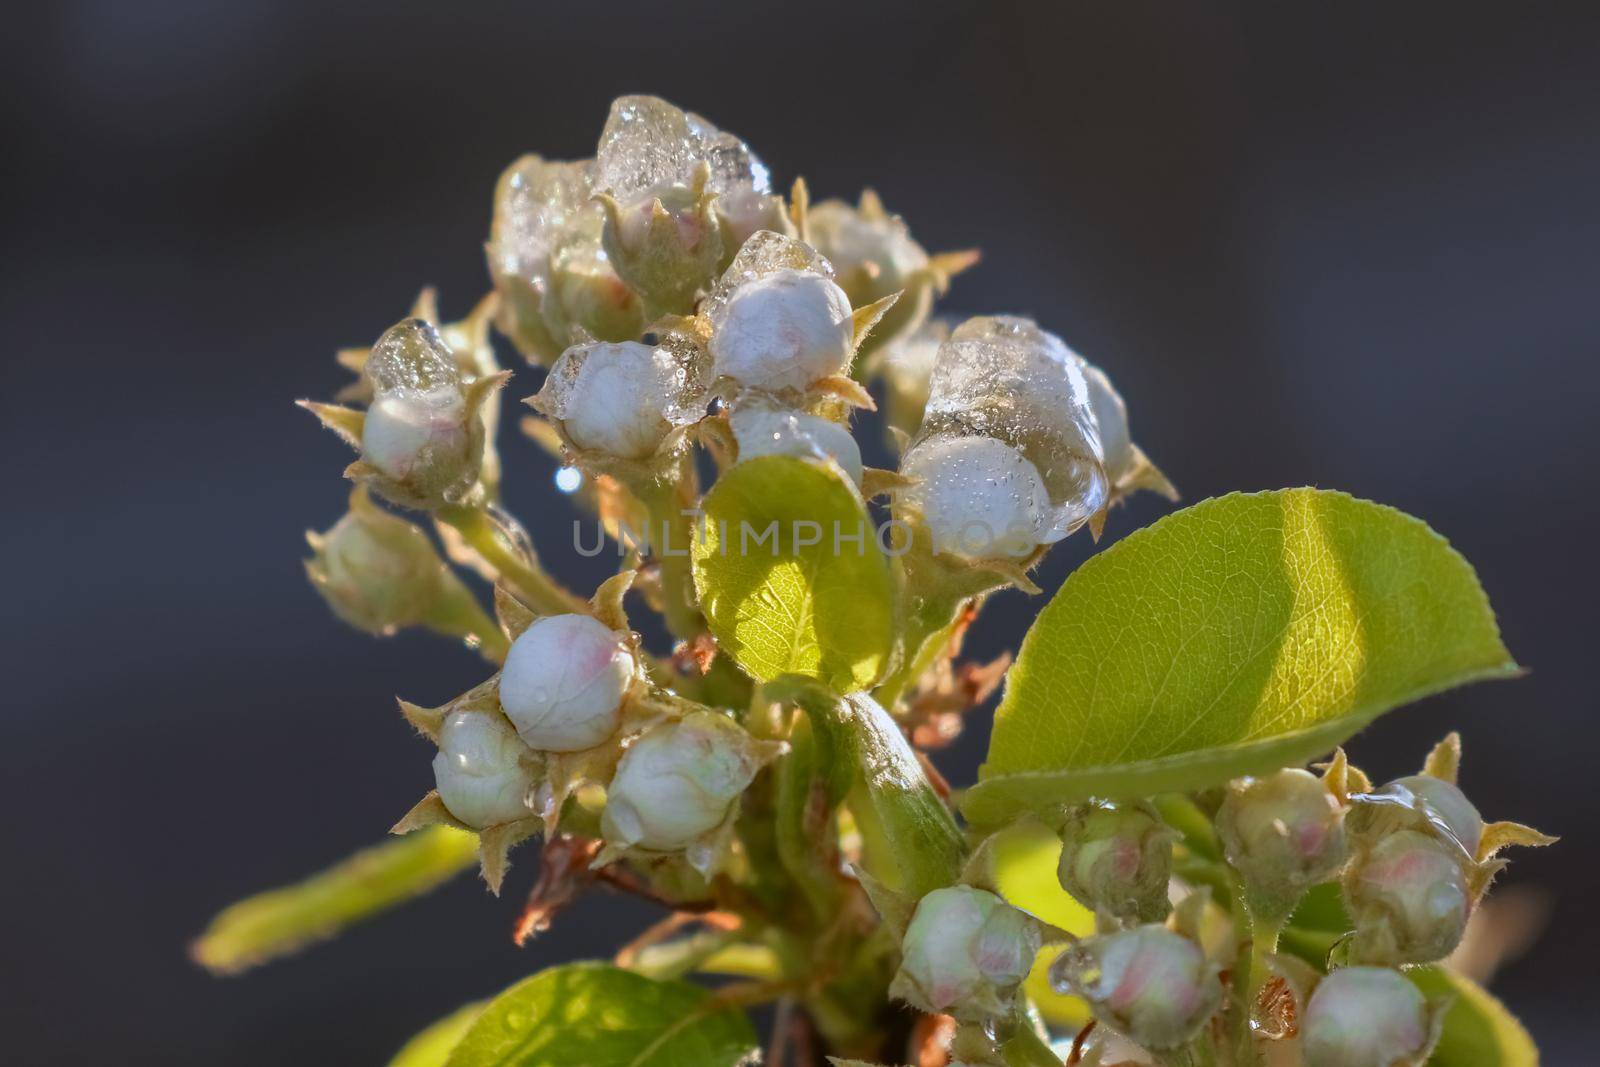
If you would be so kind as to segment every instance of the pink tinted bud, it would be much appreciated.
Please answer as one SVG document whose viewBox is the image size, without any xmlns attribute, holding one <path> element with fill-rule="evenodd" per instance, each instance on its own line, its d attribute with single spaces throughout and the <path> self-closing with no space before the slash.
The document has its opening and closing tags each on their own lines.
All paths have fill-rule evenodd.
<svg viewBox="0 0 1600 1067">
<path fill-rule="evenodd" d="M 1335 970 L 1318 984 L 1307 1006 L 1301 1029 L 1301 1045 L 1307 1067 L 1417 1067 L 1425 1062 L 1434 1040 L 1433 1013 L 1419 989 L 1394 969 L 1358 966 Z"/>
<path fill-rule="evenodd" d="M 525 742 L 537 750 L 571 752 L 594 747 L 613 735 L 621 722 L 621 705 L 634 677 L 635 659 L 623 636 L 587 614 L 566 614 L 539 618 L 515 640 L 507 656 L 499 684 L 500 705 Z"/>
<path fill-rule="evenodd" d="M 1029 972 L 1043 940 L 1037 921 L 989 892 L 962 885 L 932 891 L 920 900 L 902 941 L 903 961 L 891 988 L 892 994 L 925 1011 L 949 1014 L 972 1022 L 1008 1012 L 1018 987 Z"/>
<path fill-rule="evenodd" d="M 1285 769 L 1261 778 L 1248 778 L 1232 783 L 1215 821 L 1229 863 L 1241 874 L 1256 897 L 1277 902 L 1286 912 L 1307 888 L 1334 878 L 1348 856 L 1343 809 L 1322 780 L 1302 769 Z"/>
<path fill-rule="evenodd" d="M 1158 922 L 1170 912 L 1168 889 L 1172 863 L 1173 834 L 1148 805 L 1118 805 L 1095 802 L 1073 808 L 1068 813 L 1061 832 L 1063 847 L 1058 866 L 1058 879 L 1065 890 L 1085 906 L 1130 922 Z"/>
<path fill-rule="evenodd" d="M 1391 965 L 1432 962 L 1446 957 L 1461 941 L 1471 909 L 1471 897 L 1459 848 L 1430 834 L 1403 829 L 1381 838 L 1357 854 L 1346 873 L 1344 887 L 1346 905 L 1356 927 L 1351 946 L 1351 959 L 1364 963 Z"/>
<path fill-rule="evenodd" d="M 1083 940 L 1069 949 L 1051 966 L 1051 983 L 1058 992 L 1078 994 L 1088 1001 L 1097 1019 L 1149 1049 L 1160 1050 L 1178 1048 L 1199 1032 L 1221 1004 L 1222 990 L 1216 966 L 1208 960 L 1198 944 L 1160 925 L 1149 925 Z"/>
</svg>

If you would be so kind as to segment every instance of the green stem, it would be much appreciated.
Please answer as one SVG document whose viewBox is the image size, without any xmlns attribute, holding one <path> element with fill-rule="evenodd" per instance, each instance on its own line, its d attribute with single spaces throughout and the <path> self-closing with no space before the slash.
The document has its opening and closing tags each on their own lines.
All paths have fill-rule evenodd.
<svg viewBox="0 0 1600 1067">
<path fill-rule="evenodd" d="M 699 609 L 693 579 L 691 547 L 698 532 L 692 514 L 684 514 L 692 508 L 696 487 L 692 469 L 687 457 L 674 477 L 654 477 L 628 486 L 644 506 L 649 517 L 647 534 L 652 554 L 659 565 L 663 615 L 670 631 L 680 640 L 688 640 L 705 631 L 705 621 Z"/>
<path fill-rule="evenodd" d="M 450 507 L 435 511 L 435 517 L 458 531 L 469 546 L 495 570 L 501 579 L 528 607 L 540 614 L 590 613 L 591 608 L 588 602 L 567 590 L 552 579 L 535 560 L 528 559 L 506 542 L 492 518 L 482 508 Z"/>
<path fill-rule="evenodd" d="M 479 651 L 484 658 L 495 664 L 503 662 L 509 648 L 509 642 L 497 623 L 478 603 L 469 590 L 452 580 L 442 596 L 431 607 L 423 622 L 426 627 L 445 636 L 461 639 Z"/>
</svg>

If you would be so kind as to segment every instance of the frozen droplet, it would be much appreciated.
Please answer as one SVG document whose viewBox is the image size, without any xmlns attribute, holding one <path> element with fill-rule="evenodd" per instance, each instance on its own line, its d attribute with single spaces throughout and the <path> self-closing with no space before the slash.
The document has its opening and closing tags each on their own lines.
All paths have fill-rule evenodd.
<svg viewBox="0 0 1600 1067">
<path fill-rule="evenodd" d="M 548 278 L 550 255 L 565 234 L 574 227 L 581 216 L 596 209 L 590 204 L 590 177 L 593 161 L 558 162 L 545 160 L 534 154 L 520 158 L 502 177 L 496 194 L 489 250 L 492 271 L 496 276 L 511 275 L 531 280 Z"/>
<path fill-rule="evenodd" d="M 619 97 L 613 103 L 597 149 L 595 184 L 598 191 L 609 191 L 625 204 L 647 194 L 655 195 L 668 186 L 690 184 L 702 163 L 709 168 L 708 188 L 716 194 L 745 191 L 768 192 L 771 186 L 768 171 L 746 144 L 692 112 L 686 112 L 657 97 L 636 95 Z"/>
<path fill-rule="evenodd" d="M 829 261 L 809 245 L 797 239 L 775 231 L 763 230 L 753 234 L 744 242 L 732 262 L 713 287 L 701 311 L 713 320 L 740 287 L 780 271 L 797 271 L 818 275 L 831 281 L 835 272 Z"/>
<path fill-rule="evenodd" d="M 915 445 L 935 438 L 986 437 L 1007 443 L 1034 465 L 1048 495 L 1051 506 L 1039 540 L 1049 542 L 1069 534 L 1106 505 L 1110 489 L 1104 468 L 1104 457 L 1082 360 L 1057 338 L 1026 318 L 1004 316 L 971 318 L 953 331 L 938 351 L 929 382 L 929 397 Z"/>
<path fill-rule="evenodd" d="M 363 369 L 377 396 L 413 397 L 444 392 L 459 394 L 461 379 L 458 363 L 435 327 L 424 319 L 409 317 L 387 330 L 373 347 Z"/>
<path fill-rule="evenodd" d="M 709 360 L 701 348 L 686 337 L 672 333 L 657 346 L 630 341 L 613 344 L 597 342 L 570 347 L 555 364 L 535 400 L 535 407 L 559 421 L 577 447 L 631 459 L 644 459 L 655 453 L 673 427 L 689 424 L 704 414 L 709 377 Z"/>
</svg>

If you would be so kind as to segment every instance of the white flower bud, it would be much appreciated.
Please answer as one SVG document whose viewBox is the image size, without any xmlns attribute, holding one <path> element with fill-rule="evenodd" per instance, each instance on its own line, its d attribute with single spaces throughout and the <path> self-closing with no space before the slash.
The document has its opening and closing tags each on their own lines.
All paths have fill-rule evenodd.
<svg viewBox="0 0 1600 1067">
<path fill-rule="evenodd" d="M 438 734 L 439 751 L 432 763 L 438 792 L 446 808 L 458 821 L 477 829 L 534 816 L 527 800 L 540 778 L 541 765 L 536 753 L 520 740 L 511 724 L 497 713 L 471 710 L 450 712 L 444 719 Z"/>
<path fill-rule="evenodd" d="M 718 375 L 736 380 L 741 386 L 769 391 L 804 390 L 820 379 L 846 371 L 853 354 L 853 312 L 847 295 L 831 279 L 814 272 L 781 268 L 739 285 L 712 313 L 710 348 Z"/>
<path fill-rule="evenodd" d="M 629 341 L 612 344 L 596 342 L 566 349 L 553 368 L 535 402 L 538 407 L 560 421 L 572 443 L 582 449 L 629 459 L 643 459 L 655 454 L 674 425 L 667 415 L 674 413 L 681 373 L 667 354 L 653 346 Z"/>
<path fill-rule="evenodd" d="M 620 724 L 622 703 L 633 679 L 636 661 L 623 636 L 588 615 L 566 614 L 539 618 L 515 640 L 507 656 L 499 684 L 500 704 L 524 741 L 537 750 L 570 753 L 594 747 L 613 735 Z"/>
<path fill-rule="evenodd" d="M 1031 969 L 1043 939 L 1037 920 L 986 891 L 966 886 L 954 886 L 931 891 L 920 900 L 902 940 L 902 962 L 890 992 L 923 1011 L 952 1014 L 959 1019 L 974 1021 L 1006 1013 L 1018 988 Z"/>
<path fill-rule="evenodd" d="M 464 401 L 457 389 L 439 389 L 424 393 L 411 393 L 377 397 L 367 412 L 362 439 L 363 455 L 375 468 L 396 481 L 408 481 L 421 468 L 436 465 L 458 466 L 466 462 L 470 439 L 465 425 L 466 413 Z"/>
<path fill-rule="evenodd" d="M 848 429 L 833 421 L 817 416 L 752 401 L 738 405 L 730 415 L 730 423 L 739 448 L 740 461 L 766 455 L 785 455 L 806 458 L 832 459 L 859 488 L 864 474 L 859 447 Z"/>
<path fill-rule="evenodd" d="M 772 754 L 772 746 L 755 741 L 740 725 L 721 714 L 702 710 L 647 731 L 626 750 L 607 789 L 606 805 L 602 814 L 602 832 L 607 843 L 624 848 L 637 846 L 651 851 L 674 851 L 686 848 L 723 825 L 731 815 L 737 800 Z"/>
<path fill-rule="evenodd" d="M 377 507 L 361 488 L 352 495 L 350 510 L 325 534 L 307 534 L 316 555 L 305 563 L 312 583 L 337 616 L 349 624 L 373 634 L 388 635 L 402 627 L 422 622 L 441 598 L 458 593 L 459 582 L 443 563 L 427 535 L 419 527 Z"/>
<path fill-rule="evenodd" d="M 1363 845 L 1344 876 L 1345 903 L 1356 928 L 1350 947 L 1352 959 L 1359 962 L 1386 965 L 1430 962 L 1444 958 L 1460 943 L 1471 911 L 1471 899 L 1464 862 L 1458 847 L 1433 835 L 1412 830 L 1398 830 Z"/>
<path fill-rule="evenodd" d="M 1088 389 L 1089 404 L 1097 425 L 1107 478 L 1114 485 L 1118 485 L 1135 472 L 1139 457 L 1131 439 L 1125 402 L 1102 369 L 1086 361 L 1081 363 Z"/>
<path fill-rule="evenodd" d="M 900 472 L 917 482 L 900 493 L 900 502 L 920 516 L 936 551 L 969 558 L 1021 557 L 1041 542 L 1058 538 L 1055 532 L 1041 538 L 1040 524 L 1047 521 L 1052 505 L 1036 467 L 1014 447 L 990 437 L 937 437 L 919 443 L 906 454 Z"/>
<path fill-rule="evenodd" d="M 1176 1049 L 1197 1034 L 1221 1004 L 1222 991 L 1217 969 L 1198 944 L 1164 927 L 1149 925 L 1082 940 L 1066 951 L 1051 967 L 1051 983 L 1060 992 L 1075 992 L 1089 1002 L 1095 1017 L 1149 1049 L 1158 1050 Z"/>
<path fill-rule="evenodd" d="M 1216 827 L 1229 863 L 1242 875 L 1255 896 L 1268 898 L 1286 911 L 1308 887 L 1333 879 L 1348 857 L 1343 809 L 1322 780 L 1302 769 L 1289 768 L 1264 777 L 1242 779 L 1231 785 L 1216 818 Z"/>
<path fill-rule="evenodd" d="M 1433 1014 L 1421 991 L 1400 973 L 1388 968 L 1357 966 L 1333 971 L 1317 985 L 1308 1003 L 1301 1025 L 1301 1044 L 1307 1067 L 1417 1067 L 1424 1063 L 1433 1043 Z"/>
<path fill-rule="evenodd" d="M 1079 806 L 1069 811 L 1062 830 L 1063 849 L 1058 864 L 1058 879 L 1069 894 L 1088 907 L 1128 921 L 1156 922 L 1165 918 L 1171 909 L 1168 893 L 1174 835 L 1147 806 L 1097 803 Z"/>
</svg>

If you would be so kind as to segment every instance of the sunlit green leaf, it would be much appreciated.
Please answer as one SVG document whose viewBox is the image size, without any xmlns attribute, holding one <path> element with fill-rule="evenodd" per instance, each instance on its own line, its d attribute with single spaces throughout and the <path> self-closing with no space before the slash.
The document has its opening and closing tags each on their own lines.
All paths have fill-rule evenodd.
<svg viewBox="0 0 1600 1067">
<path fill-rule="evenodd" d="M 474 1002 L 436 1021 L 409 1040 L 389 1063 L 387 1067 L 444 1067 L 453 1050 L 484 1008 L 483 1002 Z"/>
<path fill-rule="evenodd" d="M 1428 967 L 1408 971 L 1407 976 L 1430 998 L 1455 997 L 1446 1017 L 1440 1041 L 1429 1061 L 1431 1067 L 1537 1067 L 1539 1060 L 1538 1050 L 1528 1032 L 1500 1001 L 1467 978 L 1441 967 Z"/>
<path fill-rule="evenodd" d="M 607 964 L 571 964 L 548 969 L 509 988 L 485 1007 L 452 1052 L 447 1067 L 677 1067 L 735 1067 L 756 1051 L 757 1039 L 749 1020 L 739 1011 L 717 1007 L 706 990 L 684 982 L 659 982 Z"/>
<path fill-rule="evenodd" d="M 476 863 L 477 836 L 444 826 L 436 826 L 371 847 L 295 885 L 267 891 L 234 904 L 218 914 L 191 947 L 192 956 L 199 964 L 216 973 L 235 973 L 334 935 L 352 924 L 426 892 Z"/>
<path fill-rule="evenodd" d="M 1241 774 L 1260 773 L 1321 755 L 1390 708 L 1462 683 L 1517 673 L 1472 568 L 1425 524 L 1390 508 L 1331 492 L 1298 489 L 1215 498 L 1169 516 L 1093 558 L 1066 581 L 1031 629 L 1010 674 L 979 785 L 968 793 L 963 810 L 974 823 L 994 824 L 1022 810 L 1047 808 L 1090 796 L 1131 796 L 1202 788 Z"/>
<path fill-rule="evenodd" d="M 893 642 L 894 580 L 889 563 L 875 538 L 872 520 L 858 492 L 845 476 L 821 463 L 784 456 L 765 456 L 741 463 L 724 473 L 704 499 L 705 529 L 692 545 L 695 581 L 703 612 L 721 647 L 748 673 L 763 682 L 791 673 L 821 680 L 842 693 L 869 687 L 885 671 Z"/>
</svg>

